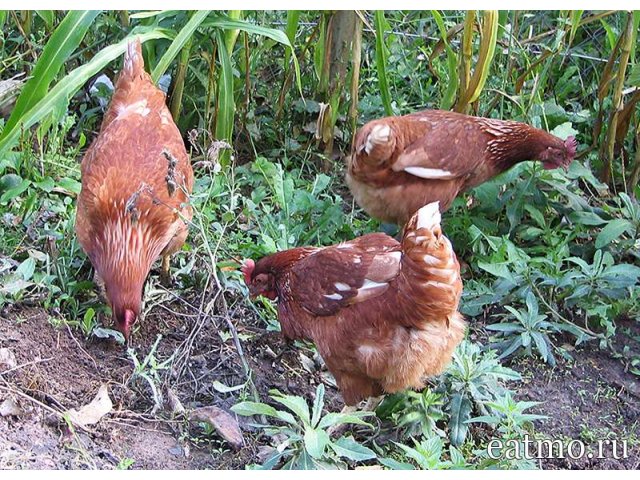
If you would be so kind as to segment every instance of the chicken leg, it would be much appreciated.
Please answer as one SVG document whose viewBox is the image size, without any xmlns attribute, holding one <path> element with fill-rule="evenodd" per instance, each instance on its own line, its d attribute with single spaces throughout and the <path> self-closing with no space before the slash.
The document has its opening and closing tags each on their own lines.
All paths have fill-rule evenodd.
<svg viewBox="0 0 640 480">
<path fill-rule="evenodd" d="M 166 286 L 171 286 L 170 263 L 170 256 L 171 255 L 167 254 L 162 256 L 162 261 L 160 279 L 162 284 Z"/>
</svg>

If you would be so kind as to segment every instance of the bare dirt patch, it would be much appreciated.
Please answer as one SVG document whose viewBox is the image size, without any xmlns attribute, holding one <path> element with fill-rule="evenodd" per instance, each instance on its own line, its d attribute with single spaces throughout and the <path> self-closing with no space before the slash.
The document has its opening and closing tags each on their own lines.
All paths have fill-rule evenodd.
<svg viewBox="0 0 640 480">
<path fill-rule="evenodd" d="M 629 372 L 624 358 L 614 358 L 610 351 L 599 350 L 593 342 L 571 353 L 572 361 L 560 358 L 556 368 L 540 368 L 540 364 L 530 359 L 518 362 L 511 366 L 522 373 L 524 380 L 518 391 L 520 400 L 530 400 L 544 402 L 533 409 L 534 413 L 548 415 L 548 419 L 535 423 L 539 438 L 558 439 L 567 443 L 574 439 L 584 443 L 588 454 L 582 458 L 572 459 L 565 453 L 566 458 L 542 460 L 541 467 L 547 469 L 636 469 L 640 467 L 640 378 Z M 637 321 L 633 320 L 621 323 L 618 334 L 614 340 L 614 346 L 619 352 L 626 345 L 631 353 L 640 354 L 640 343 L 634 339 L 640 332 Z M 603 448 L 604 458 L 595 458 L 598 453 L 597 440 L 618 440 L 617 455 L 623 457 L 622 441 L 626 439 L 628 447 L 628 458 L 615 458 L 611 449 Z M 594 458 L 588 458 L 589 450 Z"/>
<path fill-rule="evenodd" d="M 312 399 L 315 386 L 322 378 L 319 372 L 311 374 L 302 367 L 300 353 L 306 351 L 303 345 L 288 346 L 277 332 L 267 332 L 250 312 L 236 307 L 233 320 L 244 351 L 242 358 L 238 353 L 232 332 L 221 318 L 205 315 L 187 301 L 183 299 L 153 309 L 141 323 L 131 342 L 137 358 L 141 363 L 161 336 L 152 360 L 161 365 L 167 361 L 154 379 L 156 395 L 145 379 L 133 377 L 135 365 L 126 348 L 111 339 L 83 338 L 77 330 L 64 325 L 56 327 L 44 309 L 13 306 L 5 308 L 0 319 L 0 348 L 9 349 L 15 357 L 16 368 L 0 375 L 0 403 L 9 398 L 23 411 L 20 415 L 0 418 L 0 468 L 119 468 L 131 463 L 131 468 L 164 469 L 242 468 L 257 461 L 259 433 L 245 425 L 242 418 L 237 419 L 244 429 L 244 447 L 236 452 L 213 431 L 196 422 L 187 422 L 188 413 L 196 408 L 213 405 L 226 411 L 241 398 L 251 399 L 253 390 L 264 400 L 272 388 Z M 103 383 L 108 386 L 114 409 L 98 423 L 85 429 L 71 429 L 60 414 L 91 402 Z M 327 404 L 332 408 L 341 409 L 339 393 L 328 386 Z M 186 410 L 186 414 L 172 414 L 171 396 L 176 397 Z M 230 393 L 217 390 L 214 381 L 230 387 L 244 384 L 245 387 Z M 253 388 L 247 380 L 243 359 L 252 371 Z"/>
<path fill-rule="evenodd" d="M 159 366 L 169 359 L 164 369 L 157 370 L 155 383 L 162 401 L 159 406 L 147 381 L 132 377 L 136 366 L 125 348 L 112 340 L 84 339 L 76 329 L 53 325 L 44 309 L 14 306 L 6 308 L 0 317 L 0 348 L 8 348 L 15 357 L 16 368 L 0 375 L 0 403 L 11 398 L 23 412 L 16 416 L 0 417 L 0 468 L 117 468 L 176 469 L 241 468 L 258 461 L 259 447 L 269 441 L 239 417 L 245 445 L 236 452 L 217 433 L 185 418 L 192 409 L 213 405 L 229 412 L 230 407 L 241 399 L 251 399 L 254 390 L 264 402 L 272 388 L 312 400 L 318 382 L 327 384 L 326 408 L 338 412 L 344 404 L 311 349 L 303 344 L 288 345 L 277 332 L 267 331 L 263 322 L 241 302 L 230 309 L 230 320 L 241 342 L 242 357 L 238 352 L 230 327 L 222 317 L 205 315 L 195 305 L 203 304 L 198 298 L 178 300 L 154 308 L 141 323 L 132 343 L 137 359 L 143 361 L 161 335 L 153 358 Z M 524 382 L 512 386 L 521 400 L 542 401 L 534 411 L 550 417 L 535 426 L 539 438 L 581 439 L 588 445 L 598 438 L 628 439 L 631 453 L 627 459 L 544 460 L 541 468 L 639 468 L 638 438 L 640 434 L 640 401 L 637 377 L 626 371 L 625 362 L 591 344 L 572 353 L 574 361 L 560 360 L 556 368 L 550 369 L 531 359 L 517 359 L 511 366 L 523 374 Z M 90 403 L 103 383 L 107 385 L 114 409 L 93 426 L 70 429 L 60 413 Z M 619 332 L 618 347 L 637 348 L 635 320 Z M 178 399 L 188 413 L 173 415 L 169 395 Z M 215 381 L 230 387 L 246 385 L 232 392 L 221 392 Z M 243 361 L 249 367 L 254 388 L 249 385 Z"/>
</svg>

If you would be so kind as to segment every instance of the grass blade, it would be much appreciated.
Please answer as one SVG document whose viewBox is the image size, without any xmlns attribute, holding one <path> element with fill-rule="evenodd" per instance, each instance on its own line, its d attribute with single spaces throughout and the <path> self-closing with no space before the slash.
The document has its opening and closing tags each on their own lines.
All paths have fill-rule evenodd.
<svg viewBox="0 0 640 480">
<path fill-rule="evenodd" d="M 567 47 L 568 49 L 572 45 L 577 29 L 580 25 L 580 21 L 582 17 L 584 10 L 574 10 L 570 12 L 570 18 L 571 24 L 570 35 Z"/>
<path fill-rule="evenodd" d="M 45 96 L 51 83 L 58 74 L 64 63 L 75 50 L 100 11 L 70 11 L 51 36 L 33 70 L 31 78 L 27 82 L 17 100 L 11 115 L 0 138 L 1 140 L 11 135 L 22 121 L 24 114 Z"/>
<path fill-rule="evenodd" d="M 190 39 L 196 30 L 202 23 L 209 14 L 209 10 L 195 12 L 193 15 L 177 35 L 167 50 L 153 70 L 151 74 L 153 81 L 157 83 L 159 79 L 166 71 L 171 63 L 176 57 Z"/>
<path fill-rule="evenodd" d="M 285 33 L 291 45 L 293 45 L 295 41 L 295 38 L 299 22 L 300 14 L 301 12 L 297 10 L 289 10 L 287 13 L 287 22 L 285 30 Z M 285 69 L 285 73 L 288 73 L 290 66 L 290 58 L 292 53 L 292 49 L 285 49 L 284 63 Z"/>
<path fill-rule="evenodd" d="M 391 104 L 391 97 L 389 89 L 387 73 L 387 56 L 386 45 L 384 41 L 384 33 L 388 25 L 384 17 L 384 11 L 380 10 L 375 10 L 374 20 L 376 40 L 376 63 L 380 93 L 385 111 L 386 115 L 390 116 L 393 115 L 393 110 Z"/>
<path fill-rule="evenodd" d="M 286 33 L 280 30 L 260 26 L 243 20 L 237 20 L 224 16 L 215 16 L 202 24 L 206 27 L 216 27 L 228 30 L 240 30 L 251 34 L 255 34 L 267 37 L 281 44 L 290 49 L 296 74 L 296 83 L 301 96 L 302 92 L 301 75 L 298 61 L 295 55 L 293 55 L 293 46 Z"/>
<path fill-rule="evenodd" d="M 55 19 L 55 14 L 53 10 L 36 10 L 35 12 L 44 22 L 48 31 L 52 30 Z"/>
<path fill-rule="evenodd" d="M 432 10 L 431 12 L 438 27 L 447 56 L 447 64 L 448 76 L 447 87 L 442 97 L 440 104 L 440 108 L 446 110 L 450 109 L 454 102 L 458 83 L 458 79 L 457 58 L 455 53 L 451 47 L 448 40 L 449 33 L 446 28 L 441 14 L 437 10 Z"/>
<path fill-rule="evenodd" d="M 225 33 L 225 46 L 229 54 L 232 55 L 233 49 L 234 46 L 240 31 L 237 27 L 236 29 L 228 29 Z M 242 10 L 229 10 L 228 13 L 228 17 L 232 20 L 242 20 Z"/>
<path fill-rule="evenodd" d="M 215 136 L 216 140 L 225 140 L 230 144 L 233 130 L 235 110 L 235 105 L 233 85 L 233 72 L 230 55 L 225 46 L 223 32 L 217 31 L 216 36 L 218 46 L 217 51 L 220 64 L 220 70 L 218 84 L 217 104 L 215 130 Z M 222 165 L 228 164 L 230 153 L 227 149 L 220 154 L 219 160 Z"/>
<path fill-rule="evenodd" d="M 464 111 L 468 104 L 475 102 L 478 98 L 485 84 L 491 65 L 495 51 L 497 39 L 498 23 L 498 11 L 484 11 L 481 33 L 481 42 L 476 65 L 468 87 L 459 101 L 455 111 Z"/>
<path fill-rule="evenodd" d="M 180 115 L 185 82 L 192 42 L 191 37 L 189 39 L 181 51 L 172 88 L 170 103 L 170 109 L 173 119 L 177 123 Z"/>
</svg>

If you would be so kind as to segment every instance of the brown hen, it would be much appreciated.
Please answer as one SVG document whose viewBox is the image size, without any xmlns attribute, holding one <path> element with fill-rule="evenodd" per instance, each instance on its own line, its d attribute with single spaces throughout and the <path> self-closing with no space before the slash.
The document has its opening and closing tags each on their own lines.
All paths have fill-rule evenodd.
<svg viewBox="0 0 640 480">
<path fill-rule="evenodd" d="M 188 230 L 185 220 L 191 219 L 192 211 L 188 204 L 193 185 L 193 172 L 182 138 L 165 103 L 165 96 L 154 84 L 144 69 L 140 41 L 129 44 L 110 105 L 105 115 L 99 134 L 84 156 L 81 167 L 82 189 L 78 199 L 76 230 L 79 241 L 94 267 L 98 280 L 102 283 L 118 329 L 127 337 L 133 324 L 140 315 L 143 286 L 152 265 L 159 256 L 163 255 L 163 274 L 168 275 L 169 255 L 180 249 L 187 236 Z"/>
<path fill-rule="evenodd" d="M 576 142 L 573 136 L 564 141 L 551 134 L 522 123 L 477 117 L 446 111 L 429 110 L 409 115 L 384 118 L 369 122 L 356 133 L 351 154 L 347 159 L 346 180 L 357 203 L 370 215 L 383 221 L 402 225 L 422 206 L 439 200 L 441 210 L 445 212 L 459 193 L 479 185 L 520 162 L 528 160 L 540 160 L 546 169 L 568 166 L 576 152 Z"/>
<path fill-rule="evenodd" d="M 458 262 L 449 241 L 441 232 L 439 207 L 434 203 L 424 207 L 412 217 L 405 229 L 402 243 L 382 233 L 370 234 L 351 241 L 324 248 L 308 247 L 291 249 L 268 256 L 255 263 L 251 260 L 244 262 L 243 271 L 251 296 L 262 295 L 278 300 L 278 314 L 283 334 L 290 339 L 309 339 L 314 341 L 328 368 L 334 376 L 347 405 L 352 405 L 368 397 L 410 388 L 420 388 L 427 377 L 440 373 L 450 360 L 454 349 L 464 337 L 465 323 L 457 310 L 462 288 Z"/>
</svg>

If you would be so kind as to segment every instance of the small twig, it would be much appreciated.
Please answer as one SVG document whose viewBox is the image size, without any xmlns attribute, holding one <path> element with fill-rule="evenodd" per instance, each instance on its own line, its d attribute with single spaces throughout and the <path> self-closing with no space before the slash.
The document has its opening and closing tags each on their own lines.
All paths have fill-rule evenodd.
<svg viewBox="0 0 640 480">
<path fill-rule="evenodd" d="M 19 396 L 30 402 L 35 404 L 39 406 L 60 419 L 64 420 L 66 422 L 65 414 L 56 410 L 31 396 L 12 386 L 7 381 L 2 378 L 0 378 L 7 386 L 0 385 L 0 390 L 8 392 Z M 74 426 L 83 430 L 89 433 L 95 433 L 93 430 L 89 429 L 84 426 L 74 424 Z"/>
<path fill-rule="evenodd" d="M 0 372 L 0 377 L 7 374 L 11 372 L 28 366 L 33 365 L 40 363 L 47 362 L 53 360 L 54 357 L 50 357 L 52 358 L 40 359 L 36 360 L 25 363 Z"/>
</svg>

